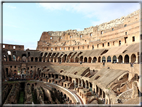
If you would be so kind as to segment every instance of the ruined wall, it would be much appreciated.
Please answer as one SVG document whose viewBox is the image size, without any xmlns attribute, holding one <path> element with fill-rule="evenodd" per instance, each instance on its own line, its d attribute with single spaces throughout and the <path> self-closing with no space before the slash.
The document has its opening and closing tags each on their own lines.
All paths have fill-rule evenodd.
<svg viewBox="0 0 142 107">
<path fill-rule="evenodd" d="M 105 46 L 104 46 L 105 48 L 109 47 L 118 46 L 116 45 L 120 43 L 115 43 L 114 45 L 113 41 L 118 42 L 118 39 L 121 40 L 122 44 L 126 44 L 124 39 L 126 36 L 128 44 L 134 43 L 132 41 L 132 37 L 135 36 L 135 42 L 139 42 L 139 24 L 141 20 L 140 19 L 139 14 L 140 10 L 138 10 L 126 16 L 122 16 L 122 17 L 118 19 L 112 20 L 108 22 L 103 23 L 99 25 L 88 27 L 90 28 L 84 28 L 84 30 L 82 31 L 73 30 L 61 31 L 53 31 L 43 32 L 41 38 L 38 42 L 37 50 L 48 51 L 53 51 L 57 50 L 53 48 L 58 47 L 65 48 L 62 46 L 68 46 L 66 47 L 73 46 L 79 46 L 90 45 L 94 45 L 94 48 L 98 48 L 97 46 L 98 44 L 102 45 L 103 42 Z M 110 41 L 110 45 L 108 47 L 107 44 L 108 44 L 107 41 Z M 101 46 L 99 46 L 99 48 L 104 48 Z M 77 50 L 83 50 L 81 48 Z M 51 38 L 52 36 L 52 40 Z M 112 44 L 111 42 L 112 40 Z M 51 49 L 52 48 L 54 49 Z"/>
</svg>

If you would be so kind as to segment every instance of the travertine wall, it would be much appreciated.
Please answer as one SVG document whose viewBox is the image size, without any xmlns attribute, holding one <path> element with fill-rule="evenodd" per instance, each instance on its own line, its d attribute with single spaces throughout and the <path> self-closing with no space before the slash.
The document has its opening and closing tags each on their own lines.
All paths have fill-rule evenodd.
<svg viewBox="0 0 142 107">
<path fill-rule="evenodd" d="M 53 31 L 43 32 L 39 41 L 38 42 L 37 50 L 44 51 L 58 51 L 62 50 L 66 51 L 73 50 L 72 45 L 75 49 L 76 50 L 84 50 L 88 49 L 91 50 L 93 46 L 95 48 L 93 49 L 102 48 L 108 48 L 118 46 L 121 41 L 121 45 L 134 43 L 139 42 L 140 28 L 139 29 L 140 25 L 139 25 L 141 20 L 139 14 L 140 10 L 138 10 L 126 16 L 124 16 L 118 19 L 112 20 L 113 21 L 103 23 L 99 25 L 88 27 L 90 28 L 84 28 L 84 30 L 82 31 L 73 30 L 61 31 Z M 85 46 L 86 47 L 86 45 L 89 45 L 89 48 L 79 48 L 77 47 L 81 47 Z M 135 40 L 133 42 L 133 36 Z M 70 48 L 72 49 L 67 49 Z"/>
</svg>

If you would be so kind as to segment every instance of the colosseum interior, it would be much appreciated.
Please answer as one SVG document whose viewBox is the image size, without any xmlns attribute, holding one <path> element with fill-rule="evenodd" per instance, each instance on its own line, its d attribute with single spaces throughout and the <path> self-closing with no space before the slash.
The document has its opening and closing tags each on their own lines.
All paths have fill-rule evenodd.
<svg viewBox="0 0 142 107">
<path fill-rule="evenodd" d="M 140 9 L 128 15 L 96 26 L 92 26 L 81 31 L 74 30 L 60 31 L 50 31 L 42 33 L 39 41 L 38 41 L 36 50 L 32 50 L 28 49 L 24 50 L 24 45 L 5 44 L 1 44 L 3 48 L 2 49 L 2 102 L 4 105 L 9 104 L 73 104 L 78 104 L 82 105 L 89 104 L 132 104 L 139 104 L 140 100 L 139 99 L 142 92 L 140 82 L 141 76 L 140 72 L 142 59 L 142 54 L 140 50 L 140 45 L 142 38 L 140 28 L 140 24 L 142 20 L 140 16 Z"/>
</svg>

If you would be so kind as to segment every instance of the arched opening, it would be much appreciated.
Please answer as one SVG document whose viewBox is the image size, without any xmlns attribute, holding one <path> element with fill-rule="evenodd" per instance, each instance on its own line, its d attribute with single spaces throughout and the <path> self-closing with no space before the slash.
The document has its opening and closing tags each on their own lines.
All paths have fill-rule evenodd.
<svg viewBox="0 0 142 107">
<path fill-rule="evenodd" d="M 93 59 L 93 63 L 96 63 L 97 59 L 95 56 Z"/>
<path fill-rule="evenodd" d="M 28 58 L 30 56 L 30 52 L 28 52 Z"/>
<path fill-rule="evenodd" d="M 58 58 L 58 62 L 61 62 L 61 58 L 59 56 Z"/>
<path fill-rule="evenodd" d="M 66 75 L 66 79 L 68 82 L 68 77 Z"/>
<path fill-rule="evenodd" d="M 92 83 L 91 82 L 89 83 L 90 87 L 90 91 L 92 91 Z"/>
<path fill-rule="evenodd" d="M 53 58 L 51 58 L 51 62 L 53 62 Z"/>
<path fill-rule="evenodd" d="M 116 63 L 117 61 L 117 57 L 115 56 L 113 56 L 113 63 Z"/>
<path fill-rule="evenodd" d="M 129 56 L 127 55 L 125 55 L 124 59 L 124 63 L 129 63 Z"/>
<path fill-rule="evenodd" d="M 42 57 L 43 53 L 43 52 L 39 55 Z"/>
<path fill-rule="evenodd" d="M 81 62 L 83 62 L 83 56 L 81 56 L 80 59 Z"/>
<path fill-rule="evenodd" d="M 42 60 L 42 57 L 39 57 L 39 62 L 43 61 Z"/>
<path fill-rule="evenodd" d="M 109 55 L 107 58 L 107 62 L 111 62 L 111 57 Z"/>
<path fill-rule="evenodd" d="M 65 76 L 62 76 L 62 79 L 65 79 Z"/>
<path fill-rule="evenodd" d="M 101 57 L 99 57 L 98 60 L 98 62 L 101 62 Z"/>
<path fill-rule="evenodd" d="M 85 57 L 84 60 L 85 64 L 87 61 L 87 57 Z"/>
<path fill-rule="evenodd" d="M 33 57 L 31 57 L 31 62 L 33 62 Z"/>
<path fill-rule="evenodd" d="M 22 54 L 22 61 L 25 62 L 26 62 L 26 54 Z"/>
<path fill-rule="evenodd" d="M 17 56 L 13 55 L 13 60 L 16 61 L 16 57 Z"/>
<path fill-rule="evenodd" d="M 38 62 L 38 58 L 36 56 L 35 61 L 36 62 Z"/>
<path fill-rule="evenodd" d="M 49 58 L 47 58 L 47 62 L 49 62 Z"/>
<path fill-rule="evenodd" d="M 75 61 L 76 62 L 78 62 L 78 58 L 76 56 Z"/>
<path fill-rule="evenodd" d="M 118 58 L 118 62 L 121 63 L 123 62 L 123 57 L 120 55 Z"/>
<path fill-rule="evenodd" d="M 92 58 L 90 57 L 89 56 L 88 62 L 91 63 Z"/>
<path fill-rule="evenodd" d="M 96 95 L 98 92 L 98 86 L 96 84 Z"/>
<path fill-rule="evenodd" d="M 100 88 L 100 97 L 102 94 L 102 90 Z"/>
<path fill-rule="evenodd" d="M 106 62 L 106 59 L 104 55 L 102 58 L 102 62 Z"/>
<path fill-rule="evenodd" d="M 5 54 L 4 57 L 4 61 L 7 61 L 7 58 Z"/>
<path fill-rule="evenodd" d="M 48 74 L 49 78 L 51 77 L 51 74 Z"/>
<path fill-rule="evenodd" d="M 8 68 L 6 68 L 6 74 L 8 77 Z"/>
<path fill-rule="evenodd" d="M 9 61 L 12 61 L 11 55 L 11 51 L 7 51 L 8 55 Z"/>
<path fill-rule="evenodd" d="M 65 54 L 62 59 L 62 62 L 65 62 L 67 57 L 67 54 Z"/>
<path fill-rule="evenodd" d="M 131 63 L 134 63 L 136 60 L 136 56 L 137 55 L 133 54 L 131 56 Z"/>
<path fill-rule="evenodd" d="M 54 78 L 54 74 L 52 74 L 52 78 Z"/>
<path fill-rule="evenodd" d="M 83 86 L 85 89 L 85 84 L 84 80 L 82 80 L 83 82 Z"/>
<path fill-rule="evenodd" d="M 58 76 L 56 73 L 56 78 L 57 80 Z"/>
<path fill-rule="evenodd" d="M 54 62 L 56 62 L 56 58 L 54 58 Z"/>
</svg>

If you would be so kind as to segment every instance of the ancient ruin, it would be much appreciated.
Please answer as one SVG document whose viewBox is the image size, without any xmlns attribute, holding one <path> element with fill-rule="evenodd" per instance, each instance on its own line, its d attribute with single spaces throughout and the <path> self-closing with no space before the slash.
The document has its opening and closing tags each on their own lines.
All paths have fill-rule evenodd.
<svg viewBox="0 0 142 107">
<path fill-rule="evenodd" d="M 119 104 L 139 104 L 139 96 L 142 92 L 140 82 L 141 77 L 140 74 L 141 69 L 140 65 L 142 61 L 142 54 L 140 50 L 140 46 L 142 38 L 140 31 L 140 24 L 142 20 L 140 16 L 140 9 L 128 15 L 99 25 L 93 26 L 86 28 L 82 31 L 73 30 L 61 31 L 53 31 L 43 32 L 39 41 L 37 42 L 37 46 L 36 50 L 29 50 L 31 49 L 24 50 L 24 45 L 5 44 L 1 44 L 3 48 L 2 49 L 2 78 L 3 82 L 2 93 L 3 93 L 2 100 L 3 104 L 75 104 Z"/>
</svg>

